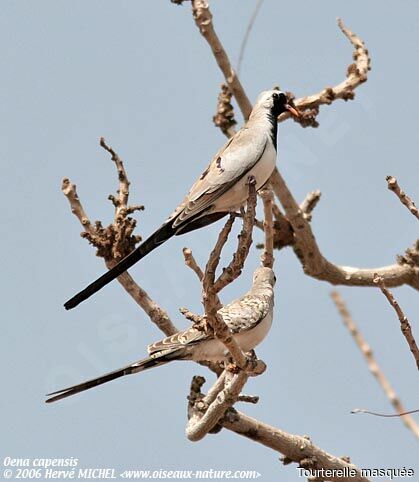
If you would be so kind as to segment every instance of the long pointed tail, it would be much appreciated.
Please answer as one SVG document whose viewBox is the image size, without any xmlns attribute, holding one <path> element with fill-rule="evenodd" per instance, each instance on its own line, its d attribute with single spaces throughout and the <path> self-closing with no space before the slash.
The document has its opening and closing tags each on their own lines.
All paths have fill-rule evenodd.
<svg viewBox="0 0 419 482">
<path fill-rule="evenodd" d="M 136 249 L 124 258 L 116 265 L 74 296 L 63 305 L 68 310 L 69 310 L 75 307 L 98 291 L 113 280 L 126 271 L 137 262 L 157 247 L 173 236 L 176 233 L 172 227 L 172 223 L 168 223 L 163 225 Z"/>
<path fill-rule="evenodd" d="M 129 365 L 96 378 L 89 380 L 73 386 L 69 387 L 47 394 L 48 398 L 45 403 L 51 403 L 73 395 L 124 376 L 140 372 L 158 366 L 163 365 L 173 360 L 182 358 L 177 353 L 178 349 L 163 356 L 154 358 L 150 357 L 136 362 Z"/>
</svg>

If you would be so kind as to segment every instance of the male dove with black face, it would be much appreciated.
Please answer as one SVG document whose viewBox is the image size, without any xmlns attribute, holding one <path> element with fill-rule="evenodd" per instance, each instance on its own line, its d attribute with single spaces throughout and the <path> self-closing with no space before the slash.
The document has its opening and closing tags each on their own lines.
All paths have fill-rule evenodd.
<svg viewBox="0 0 419 482">
<path fill-rule="evenodd" d="M 136 373 L 177 360 L 212 361 L 219 362 L 226 361 L 229 352 L 223 344 L 211 334 L 192 326 L 188 330 L 180 332 L 148 346 L 149 357 L 97 378 L 48 394 L 51 398 L 45 401 L 50 403 L 108 382 L 123 376 Z M 266 267 L 259 267 L 254 271 L 252 288 L 242 297 L 232 302 L 219 310 L 218 314 L 228 326 L 235 340 L 243 351 L 247 352 L 255 348 L 266 336 L 271 326 L 273 318 L 274 294 L 273 288 L 276 280 L 273 270 Z"/>
<path fill-rule="evenodd" d="M 244 205 L 248 196 L 247 181 L 251 175 L 256 181 L 256 189 L 260 189 L 267 181 L 275 168 L 277 144 L 277 117 L 282 113 L 288 111 L 298 117 L 300 113 L 289 104 L 286 94 L 277 90 L 270 90 L 260 94 L 246 123 L 216 154 L 209 165 L 194 184 L 184 200 L 157 231 L 115 266 L 64 304 L 66 309 L 73 308 L 116 278 L 157 247 L 173 236 L 183 234 L 208 225 L 220 219 L 230 212 L 234 211 Z"/>
</svg>

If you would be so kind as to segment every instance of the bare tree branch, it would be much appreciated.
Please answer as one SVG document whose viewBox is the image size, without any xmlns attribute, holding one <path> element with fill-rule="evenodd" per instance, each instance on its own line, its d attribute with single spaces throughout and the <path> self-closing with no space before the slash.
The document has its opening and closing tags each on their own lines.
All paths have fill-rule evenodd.
<svg viewBox="0 0 419 482">
<path fill-rule="evenodd" d="M 320 469 L 342 471 L 342 475 L 335 473 L 335 476 L 325 479 L 336 482 L 369 482 L 369 480 L 361 475 L 360 470 L 354 465 L 350 463 L 347 457 L 338 458 L 324 451 L 312 443 L 309 437 L 290 434 L 252 418 L 230 407 L 226 412 L 224 416 L 218 423 L 218 430 L 216 425 L 211 428 L 210 433 L 216 433 L 221 428 L 225 428 L 284 455 L 284 463 L 298 463 L 300 467 L 307 469 Z M 217 402 L 213 410 L 215 411 L 226 400 L 223 395 L 217 403 L 218 396 L 225 387 L 227 372 L 223 372 L 206 396 L 201 393 L 201 389 L 206 380 L 202 377 L 194 377 L 191 384 L 188 408 L 188 418 L 193 420 L 192 424 L 201 421 L 205 412 L 212 403 Z M 207 416 L 205 421 L 208 429 L 210 416 Z M 191 432 L 191 424 L 187 425 L 190 433 L 194 436 L 196 432 Z M 240 401 L 240 395 L 233 398 Z"/>
<path fill-rule="evenodd" d="M 349 462 L 349 458 L 345 457 L 338 458 L 324 451 L 312 443 L 309 437 L 290 434 L 259 421 L 231 408 L 226 411 L 223 418 L 215 425 L 207 432 L 214 433 L 218 432 L 220 428 L 225 428 L 284 455 L 284 463 L 298 463 L 300 467 L 310 470 L 322 469 L 335 471 L 335 475 L 324 480 L 339 482 L 370 482 L 367 478 L 363 477 L 357 467 Z M 214 413 L 222 405 L 223 411 L 226 404 L 224 399 L 230 395 L 224 394 L 218 401 L 218 396 L 225 388 L 225 378 L 228 372 L 223 372 L 206 396 L 201 393 L 201 389 L 206 380 L 202 377 L 194 377 L 191 384 L 188 409 L 189 420 L 193 419 L 192 425 L 202 420 L 205 412 L 211 404 L 215 402 Z M 216 417 L 210 421 L 210 415 L 203 420 L 207 424 L 205 429 L 213 424 Z M 200 433 L 191 431 L 191 422 L 188 426 L 188 436 L 202 435 Z M 229 397 L 239 401 L 242 396 Z M 341 474 L 336 472 L 341 470 Z"/>
<path fill-rule="evenodd" d="M 402 415 L 401 418 L 406 427 L 419 439 L 419 427 L 410 415 L 404 415 L 407 411 L 396 394 L 390 383 L 380 368 L 376 361 L 371 348 L 362 335 L 357 327 L 348 310 L 341 295 L 338 292 L 332 291 L 331 296 L 342 318 L 344 324 L 348 329 L 353 338 L 365 359 L 371 372 L 377 380 L 389 400 L 398 414 Z"/>
<path fill-rule="evenodd" d="M 198 265 L 194 257 L 190 248 L 185 247 L 184 249 L 183 247 L 183 252 L 185 263 L 185 264 L 195 272 L 199 280 L 202 281 L 204 275 L 201 269 Z"/>
<path fill-rule="evenodd" d="M 230 62 L 223 46 L 213 28 L 212 15 L 209 9 L 208 4 L 205 0 L 192 0 L 192 11 L 195 22 L 201 33 L 211 47 L 215 58 L 219 67 L 224 75 L 227 85 L 234 96 L 240 108 L 245 120 L 247 120 L 252 110 L 252 106 Z"/>
<path fill-rule="evenodd" d="M 215 282 L 213 288 L 215 293 L 219 293 L 223 289 L 229 284 L 233 282 L 241 273 L 246 259 L 249 253 L 249 250 L 252 243 L 252 235 L 255 218 L 257 198 L 255 186 L 256 182 L 253 178 L 248 180 L 249 194 L 246 213 L 243 218 L 243 227 L 239 239 L 237 248 L 232 260 L 227 267 L 223 271 Z"/>
<path fill-rule="evenodd" d="M 107 267 L 112 268 L 120 258 L 132 251 L 141 238 L 132 234 L 137 222 L 128 216 L 131 208 L 127 205 L 129 193 L 129 182 L 122 162 L 117 154 L 101 138 L 100 143 L 110 153 L 117 167 L 120 185 L 119 186 L 118 198 L 110 197 L 115 207 L 115 214 L 114 223 L 104 229 L 98 220 L 93 226 L 85 211 L 77 194 L 76 187 L 69 179 L 65 178 L 62 183 L 62 191 L 70 203 L 71 209 L 85 230 L 81 235 L 97 248 L 97 255 L 103 258 Z M 145 312 L 153 323 L 164 333 L 168 336 L 178 331 L 170 319 L 166 311 L 161 308 L 148 294 L 148 293 L 135 282 L 129 273 L 125 272 L 117 278 L 119 282 L 135 301 Z"/>
<path fill-rule="evenodd" d="M 317 205 L 320 200 L 321 196 L 321 193 L 318 189 L 307 194 L 306 198 L 303 201 L 300 205 L 300 208 L 304 215 L 307 220 L 307 221 L 311 221 L 312 216 L 312 212 Z"/>
<path fill-rule="evenodd" d="M 196 314 L 192 312 L 187 308 L 186 307 L 183 307 L 179 308 L 180 313 L 187 319 L 191 321 L 196 324 L 200 324 L 203 322 L 204 318 L 204 316 Z"/>
<path fill-rule="evenodd" d="M 120 210 L 127 206 L 129 195 L 129 189 L 130 183 L 127 176 L 123 163 L 119 156 L 111 147 L 106 144 L 105 140 L 102 136 L 100 139 L 100 144 L 105 150 L 111 154 L 111 158 L 115 165 L 117 169 L 119 182 L 119 187 L 118 191 L 119 198 L 116 207 L 119 207 Z"/>
<path fill-rule="evenodd" d="M 339 84 L 334 87 L 327 87 L 318 93 L 297 99 L 294 102 L 295 106 L 303 113 L 302 119 L 300 119 L 300 123 L 304 126 L 318 127 L 316 119 L 320 105 L 329 105 L 334 101 L 338 99 L 349 100 L 354 99 L 355 94 L 354 91 L 358 86 L 367 81 L 367 76 L 370 69 L 370 59 L 368 51 L 363 42 L 359 37 L 346 28 L 341 19 L 338 19 L 338 24 L 343 33 L 349 40 L 355 49 L 353 56 L 355 62 L 350 65 L 347 69 L 347 78 Z M 290 117 L 289 113 L 284 113 L 279 116 L 279 123 Z"/>
<path fill-rule="evenodd" d="M 222 250 L 227 240 L 232 228 L 236 216 L 234 214 L 230 214 L 229 218 L 225 224 L 219 235 L 215 246 L 211 253 L 205 268 L 205 273 L 202 280 L 203 286 L 203 290 L 211 299 L 212 308 L 217 311 L 223 306 L 217 297 L 216 299 L 217 294 L 213 288 L 215 281 L 215 275 L 220 259 Z"/>
<path fill-rule="evenodd" d="M 244 371 L 239 371 L 239 373 L 235 374 L 228 380 L 224 379 L 220 376 L 213 388 L 210 399 L 203 398 L 202 405 L 205 410 L 203 414 L 199 411 L 195 411 L 194 415 L 189 419 L 186 431 L 188 439 L 192 441 L 199 441 L 216 425 L 227 409 L 233 405 L 237 400 L 242 389 L 248 378 L 248 374 Z"/>
<path fill-rule="evenodd" d="M 388 189 L 394 192 L 400 200 L 409 210 L 415 217 L 419 219 L 419 211 L 412 199 L 402 190 L 398 184 L 397 179 L 392 176 L 387 176 L 386 178 L 388 185 Z"/>
<path fill-rule="evenodd" d="M 284 208 L 288 220 L 293 228 L 295 239 L 295 251 L 301 262 L 305 273 L 310 276 L 336 285 L 359 286 L 374 286 L 374 277 L 375 273 L 384 278 L 387 286 L 393 287 L 405 284 L 419 290 L 419 265 L 413 265 L 407 262 L 403 262 L 385 267 L 366 269 L 336 265 L 328 261 L 322 254 L 318 246 L 310 225 L 300 207 L 292 195 L 279 172 L 275 171 L 271 178 L 272 187 Z"/>
<path fill-rule="evenodd" d="M 394 309 L 399 319 L 400 323 L 400 327 L 403 334 L 415 359 L 417 368 L 419 369 L 419 350 L 412 332 L 412 330 L 409 322 L 392 293 L 387 289 L 383 278 L 377 275 L 374 279 L 374 283 L 378 285 L 390 304 Z"/>
<path fill-rule="evenodd" d="M 231 408 L 222 421 L 223 427 L 228 429 L 251 440 L 261 444 L 284 455 L 287 463 L 296 462 L 302 468 L 315 470 L 321 468 L 328 470 L 342 471 L 342 476 L 333 476 L 325 478 L 325 480 L 336 482 L 369 482 L 369 479 L 361 475 L 360 470 L 354 465 L 348 462 L 344 457 L 340 458 L 334 456 L 314 445 L 308 437 L 289 434 L 246 415 Z"/>
</svg>

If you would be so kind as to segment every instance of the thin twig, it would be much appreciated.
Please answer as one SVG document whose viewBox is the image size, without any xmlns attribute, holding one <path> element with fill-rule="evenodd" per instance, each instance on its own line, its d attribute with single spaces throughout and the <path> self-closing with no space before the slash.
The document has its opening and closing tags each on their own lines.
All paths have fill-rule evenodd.
<svg viewBox="0 0 419 482">
<path fill-rule="evenodd" d="M 387 289 L 384 281 L 382 277 L 375 275 L 374 282 L 380 287 L 381 291 L 385 296 L 395 311 L 397 315 L 400 322 L 400 326 L 402 333 L 406 340 L 408 344 L 416 363 L 417 368 L 419 369 L 419 350 L 416 341 L 412 332 L 411 326 L 407 318 L 403 312 L 397 301 L 394 297 L 392 293 Z"/>
<path fill-rule="evenodd" d="M 400 200 L 403 205 L 405 205 L 414 216 L 419 219 L 419 211 L 412 199 L 402 190 L 398 184 L 397 179 L 392 176 L 387 176 L 386 178 L 388 185 L 388 189 L 394 192 Z"/>
<path fill-rule="evenodd" d="M 320 105 L 329 105 L 337 99 L 341 99 L 346 101 L 354 99 L 355 95 L 354 90 L 363 83 L 367 81 L 367 76 L 370 69 L 370 60 L 369 53 L 363 41 L 356 35 L 349 30 L 343 23 L 341 19 L 338 19 L 338 26 L 351 43 L 355 49 L 353 55 L 355 62 L 349 65 L 346 79 L 339 84 L 333 87 L 327 87 L 318 93 L 296 99 L 293 104 L 304 114 L 298 120 L 293 117 L 293 120 L 297 120 L 304 127 L 308 126 L 317 127 L 318 123 L 316 119 Z M 281 122 L 291 117 L 288 113 L 280 114 L 278 121 Z"/>
<path fill-rule="evenodd" d="M 202 281 L 204 275 L 201 269 L 198 265 L 194 257 L 190 248 L 185 247 L 184 249 L 183 247 L 183 252 L 185 263 L 185 264 L 195 272 L 199 280 Z"/>
<path fill-rule="evenodd" d="M 321 193 L 318 189 L 307 194 L 306 198 L 303 201 L 300 205 L 300 210 L 304 213 L 305 217 L 308 221 L 311 221 L 312 217 L 312 212 L 317 205 L 320 200 L 321 196 Z"/>
<path fill-rule="evenodd" d="M 111 159 L 115 164 L 118 172 L 119 184 L 118 194 L 119 196 L 119 204 L 121 208 L 127 207 L 128 200 L 129 196 L 129 189 L 130 183 L 127 176 L 123 163 L 118 154 L 108 145 L 102 136 L 100 139 L 100 146 L 102 147 L 111 154 Z"/>
<path fill-rule="evenodd" d="M 219 235 L 215 246 L 211 253 L 205 269 L 205 274 L 203 280 L 207 285 L 203 288 L 209 287 L 214 285 L 216 269 L 217 269 L 220 259 L 222 250 L 227 240 L 232 228 L 236 216 L 232 213 L 224 226 Z"/>
<path fill-rule="evenodd" d="M 398 414 L 386 414 L 363 409 L 356 408 L 352 410 L 351 411 L 352 414 L 363 413 L 379 417 L 390 418 L 398 417 L 408 415 L 415 413 L 419 413 L 419 409 L 412 410 Z"/>
<path fill-rule="evenodd" d="M 254 25 L 255 21 L 264 0 L 258 0 L 253 12 L 250 18 L 247 26 L 246 31 L 241 43 L 240 50 L 237 67 L 237 75 L 239 76 L 246 46 L 252 29 Z"/>
<path fill-rule="evenodd" d="M 357 327 L 348 310 L 341 295 L 338 292 L 332 291 L 331 296 L 342 318 L 344 324 L 348 329 L 354 340 L 359 348 L 365 359 L 371 372 L 377 380 L 389 400 L 398 414 L 400 415 L 403 422 L 408 429 L 419 439 L 419 427 L 410 415 L 402 415 L 407 412 L 390 383 L 378 365 L 371 348 L 362 335 Z"/>
<path fill-rule="evenodd" d="M 186 307 L 183 307 L 179 308 L 180 313 L 187 319 L 191 321 L 196 324 L 200 324 L 202 323 L 204 318 L 202 315 L 198 315 L 192 312 L 188 309 Z"/>
</svg>

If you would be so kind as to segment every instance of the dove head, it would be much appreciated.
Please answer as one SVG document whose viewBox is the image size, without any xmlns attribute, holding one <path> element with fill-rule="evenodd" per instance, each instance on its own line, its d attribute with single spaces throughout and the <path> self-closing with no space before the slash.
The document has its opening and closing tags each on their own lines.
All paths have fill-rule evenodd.
<svg viewBox="0 0 419 482">
<path fill-rule="evenodd" d="M 268 111 L 275 119 L 282 113 L 288 111 L 293 115 L 299 118 L 300 113 L 297 109 L 289 104 L 289 100 L 284 92 L 277 90 L 272 90 L 268 91 L 265 91 L 260 94 L 257 99 L 255 105 L 253 109 L 252 114 L 261 111 L 259 110 Z"/>
<path fill-rule="evenodd" d="M 269 285 L 272 287 L 275 285 L 276 279 L 275 275 L 272 269 L 267 267 L 260 267 L 255 270 L 253 277 L 253 285 L 257 284 L 258 285 Z"/>
</svg>

